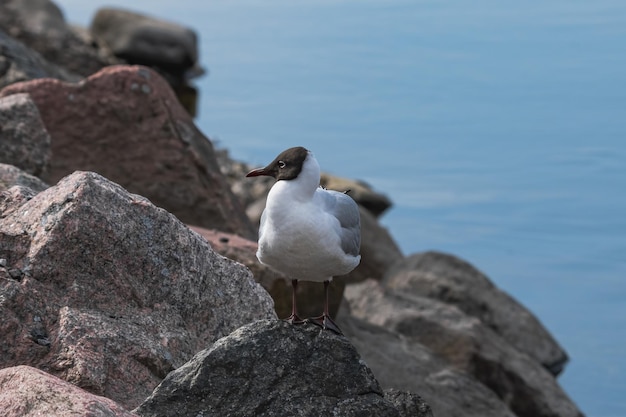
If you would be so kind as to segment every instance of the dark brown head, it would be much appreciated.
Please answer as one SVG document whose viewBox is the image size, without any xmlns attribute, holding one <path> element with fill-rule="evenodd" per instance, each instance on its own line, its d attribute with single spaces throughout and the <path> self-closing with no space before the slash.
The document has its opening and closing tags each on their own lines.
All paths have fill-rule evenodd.
<svg viewBox="0 0 626 417">
<path fill-rule="evenodd" d="M 308 155 L 308 150 L 303 147 L 293 147 L 282 152 L 269 164 L 266 167 L 253 170 L 248 173 L 245 177 L 264 176 L 271 176 L 279 180 L 293 180 L 300 174 L 304 162 Z"/>
</svg>

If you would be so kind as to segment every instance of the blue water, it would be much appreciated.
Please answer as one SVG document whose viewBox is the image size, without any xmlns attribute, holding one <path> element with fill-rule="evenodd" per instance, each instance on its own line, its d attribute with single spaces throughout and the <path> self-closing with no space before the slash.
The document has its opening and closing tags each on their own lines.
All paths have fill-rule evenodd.
<svg viewBox="0 0 626 417">
<path fill-rule="evenodd" d="M 391 197 L 396 206 L 382 219 L 406 254 L 431 249 L 451 252 L 472 262 L 496 283 L 535 312 L 568 351 L 572 359 L 559 381 L 588 417 L 626 417 L 626 219 L 626 2 L 620 0 L 523 2 L 501 1 L 410 1 L 356 0 L 203 2 L 136 0 L 132 8 L 192 26 L 200 34 L 201 62 L 211 73 L 198 81 L 201 97 L 198 126 L 220 146 L 228 148 L 234 157 L 262 166 L 284 148 L 302 144 L 315 152 L 324 170 L 340 175 L 364 180 Z M 86 25 L 103 1 L 60 0 L 69 21 Z M 125 6 L 126 1 L 105 2 Z"/>
</svg>

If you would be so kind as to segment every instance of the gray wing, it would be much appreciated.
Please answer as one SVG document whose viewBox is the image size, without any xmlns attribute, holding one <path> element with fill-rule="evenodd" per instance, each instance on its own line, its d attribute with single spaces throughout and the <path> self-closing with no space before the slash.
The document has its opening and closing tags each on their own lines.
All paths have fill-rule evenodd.
<svg viewBox="0 0 626 417">
<path fill-rule="evenodd" d="M 338 219 L 341 227 L 341 246 L 343 251 L 348 254 L 355 256 L 359 256 L 361 238 L 360 217 L 358 206 L 354 200 L 346 194 L 330 190 L 318 190 L 318 194 L 322 194 L 325 201 L 326 209 Z"/>
</svg>

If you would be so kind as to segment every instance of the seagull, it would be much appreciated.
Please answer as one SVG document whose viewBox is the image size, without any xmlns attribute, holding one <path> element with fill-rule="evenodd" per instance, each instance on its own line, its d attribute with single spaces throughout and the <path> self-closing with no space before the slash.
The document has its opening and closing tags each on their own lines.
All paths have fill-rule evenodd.
<svg viewBox="0 0 626 417">
<path fill-rule="evenodd" d="M 293 324 L 300 324 L 309 321 L 340 334 L 340 329 L 329 316 L 328 287 L 333 277 L 347 274 L 360 263 L 360 216 L 358 207 L 354 200 L 345 193 L 320 188 L 320 167 L 313 153 L 303 147 L 294 147 L 281 152 L 268 166 L 250 171 L 245 177 L 270 176 L 277 180 L 270 190 L 260 223 L 257 257 L 261 263 L 267 265 L 291 278 L 292 288 L 292 314 L 285 320 Z M 304 320 L 298 316 L 296 298 L 298 280 L 323 282 L 325 290 L 324 312 L 321 316 Z"/>
</svg>

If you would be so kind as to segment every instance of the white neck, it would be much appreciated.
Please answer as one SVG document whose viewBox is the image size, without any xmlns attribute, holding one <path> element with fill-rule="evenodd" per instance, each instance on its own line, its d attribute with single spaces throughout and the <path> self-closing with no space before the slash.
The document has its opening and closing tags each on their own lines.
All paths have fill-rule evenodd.
<svg viewBox="0 0 626 417">
<path fill-rule="evenodd" d="M 276 198 L 283 195 L 289 195 L 289 199 L 294 200 L 307 200 L 311 199 L 316 190 L 319 186 L 320 182 L 320 167 L 317 161 L 310 151 L 303 164 L 302 169 L 297 177 L 292 180 L 279 180 L 272 188 L 269 193 L 273 195 L 273 199 L 268 198 L 268 202 L 272 200 L 277 203 L 282 198 Z"/>
</svg>

